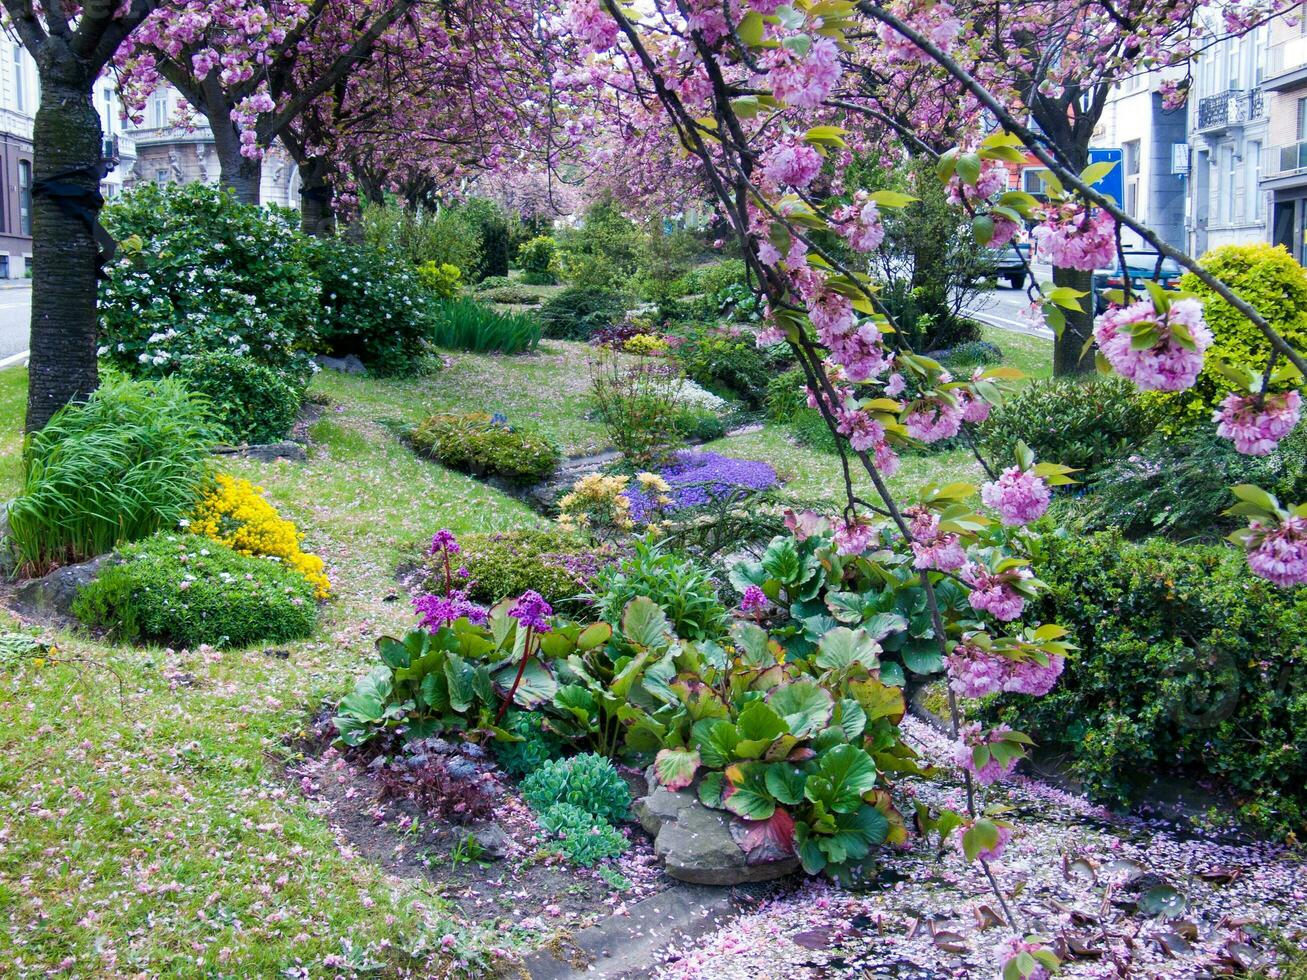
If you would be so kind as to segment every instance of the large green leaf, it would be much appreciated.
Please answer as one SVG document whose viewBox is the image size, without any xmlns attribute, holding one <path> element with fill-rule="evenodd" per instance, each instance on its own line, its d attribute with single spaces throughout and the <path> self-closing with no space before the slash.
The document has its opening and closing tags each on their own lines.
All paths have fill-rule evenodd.
<svg viewBox="0 0 1307 980">
<path fill-rule="evenodd" d="M 761 558 L 761 567 L 770 577 L 778 580 L 784 585 L 797 584 L 803 567 L 794 538 L 786 536 L 774 538 Z"/>
<path fill-rule="evenodd" d="M 849 742 L 853 743 L 865 730 L 867 722 L 867 714 L 858 701 L 850 698 L 843 698 L 837 704 L 835 714 L 835 721 Z"/>
<path fill-rule="evenodd" d="M 455 653 L 449 653 L 446 658 L 444 670 L 448 685 L 448 697 L 451 710 L 461 714 L 467 712 L 475 701 L 474 681 L 474 668 Z"/>
<path fill-rule="evenodd" d="M 639 596 L 628 603 L 622 615 L 622 634 L 632 644 L 650 649 L 661 649 L 666 646 L 669 638 L 670 626 L 665 614 L 660 606 L 647 597 Z"/>
<path fill-rule="evenodd" d="M 391 669 L 383 665 L 375 667 L 369 673 L 358 679 L 352 691 L 341 700 L 339 707 L 339 712 L 362 722 L 378 722 L 384 717 L 385 706 L 393 691 Z"/>
<path fill-rule="evenodd" d="M 816 771 L 807 778 L 804 792 L 809 800 L 822 803 L 827 809 L 839 813 L 853 813 L 862 805 L 862 796 L 875 787 L 877 772 L 874 761 L 864 749 L 848 744 L 840 744 L 822 753 L 817 760 Z"/>
<path fill-rule="evenodd" d="M 729 795 L 724 794 L 724 807 L 739 816 L 749 820 L 768 820 L 775 811 L 775 801 L 766 786 L 765 777 L 766 763 L 744 763 L 732 767 L 725 772 L 730 785 Z"/>
<path fill-rule="evenodd" d="M 613 631 L 609 623 L 597 622 L 586 627 L 578 636 L 576 642 L 578 648 L 583 651 L 588 651 L 604 644 L 612 637 Z"/>
<path fill-rule="evenodd" d="M 739 737 L 735 749 L 736 754 L 743 758 L 756 758 L 768 748 L 774 740 L 788 731 L 786 721 L 780 714 L 764 701 L 752 701 L 738 715 L 736 729 Z"/>
<path fill-rule="evenodd" d="M 768 637 L 766 631 L 754 623 L 738 622 L 731 630 L 732 639 L 741 658 L 745 663 L 752 667 L 765 668 L 775 663 L 776 659 L 768 650 Z"/>
<path fill-rule="evenodd" d="M 844 669 L 858 663 L 870 670 L 879 666 L 879 644 L 860 629 L 854 630 L 842 626 L 831 630 L 822 637 L 818 645 L 818 653 L 814 661 L 818 666 L 827 669 Z"/>
<path fill-rule="evenodd" d="M 736 726 L 726 719 L 704 719 L 695 723 L 692 729 L 691 743 L 699 752 L 703 765 L 715 769 L 724 768 L 735 761 L 735 751 L 740 739 Z"/>
<path fill-rule="evenodd" d="M 896 724 L 901 720 L 906 711 L 906 704 L 902 687 L 889 685 L 874 678 L 849 682 L 848 690 L 863 708 L 868 723 L 874 722 L 881 718 L 888 718 Z"/>
<path fill-rule="evenodd" d="M 584 727 L 588 728 L 591 720 L 597 717 L 599 712 L 598 704 L 591 692 L 580 684 L 572 684 L 559 687 L 553 699 L 554 706 L 569 715 Z"/>
<path fill-rule="evenodd" d="M 888 836 L 889 823 L 885 816 L 873 806 L 864 805 L 854 813 L 839 813 L 835 815 L 836 833 L 816 838 L 830 864 L 842 864 L 849 860 L 857 860 L 866 856 L 872 847 L 882 844 Z"/>
<path fill-rule="evenodd" d="M 804 787 L 807 776 L 803 769 L 791 763 L 782 762 L 770 765 L 766 770 L 765 783 L 772 796 L 781 803 L 789 805 L 796 805 L 804 799 Z"/>
<path fill-rule="evenodd" d="M 404 642 L 388 636 L 381 636 L 376 642 L 376 646 L 381 659 L 387 666 L 394 669 L 405 668 L 409 666 L 412 659 L 412 655 L 408 647 Z"/>
<path fill-rule="evenodd" d="M 924 674 L 936 673 L 943 670 L 944 662 L 937 640 L 931 638 L 923 640 L 911 640 L 906 643 L 900 652 L 904 664 L 915 673 Z"/>
<path fill-rule="evenodd" d="M 533 709 L 546 702 L 552 701 L 558 689 L 557 683 L 549 670 L 533 657 L 527 663 L 513 700 L 518 706 L 528 709 Z M 518 669 L 516 664 L 508 664 L 498 670 L 493 676 L 496 683 L 506 692 L 511 688 Z"/>
<path fill-rule="evenodd" d="M 655 758 L 654 767 L 659 783 L 673 791 L 683 789 L 691 783 L 700 764 L 700 753 L 681 749 L 662 749 Z"/>
<path fill-rule="evenodd" d="M 829 693 L 812 681 L 800 680 L 778 688 L 768 697 L 768 702 L 775 711 L 783 717 L 790 733 L 800 738 L 812 735 L 824 728 L 829 723 L 833 708 L 833 699 Z"/>
</svg>

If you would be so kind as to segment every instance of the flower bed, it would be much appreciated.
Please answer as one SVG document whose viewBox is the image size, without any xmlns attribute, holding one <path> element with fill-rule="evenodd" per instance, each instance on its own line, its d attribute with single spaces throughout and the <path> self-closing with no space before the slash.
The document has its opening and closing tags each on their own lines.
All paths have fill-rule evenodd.
<svg viewBox="0 0 1307 980">
<path fill-rule="evenodd" d="M 729 495 L 769 489 L 777 485 L 779 479 L 774 469 L 765 462 L 736 459 L 711 452 L 682 451 L 676 455 L 676 462 L 661 471 L 661 475 L 671 488 L 670 495 L 673 501 L 668 509 L 679 509 L 704 505 Z M 640 487 L 627 490 L 631 505 L 631 517 L 638 522 L 643 522 L 646 513 L 654 508 L 655 502 Z"/>
</svg>

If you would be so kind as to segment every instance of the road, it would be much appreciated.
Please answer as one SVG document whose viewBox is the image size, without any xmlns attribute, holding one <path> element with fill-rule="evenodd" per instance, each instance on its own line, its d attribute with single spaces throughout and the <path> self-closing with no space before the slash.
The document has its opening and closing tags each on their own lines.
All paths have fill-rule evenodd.
<svg viewBox="0 0 1307 980">
<path fill-rule="evenodd" d="M 30 286 L 0 289 L 0 363 L 27 350 L 28 346 L 31 309 L 31 291 Z"/>
<path fill-rule="evenodd" d="M 1024 289 L 1011 289 L 1004 282 L 992 290 L 980 293 L 964 312 L 982 321 L 1003 329 L 1045 337 L 1052 337 L 1052 332 L 1045 327 L 1033 325 L 1025 314 L 1031 302 Z M 1037 264 L 1034 268 L 1037 279 L 1042 282 L 1050 280 L 1052 276 L 1051 267 Z"/>
</svg>

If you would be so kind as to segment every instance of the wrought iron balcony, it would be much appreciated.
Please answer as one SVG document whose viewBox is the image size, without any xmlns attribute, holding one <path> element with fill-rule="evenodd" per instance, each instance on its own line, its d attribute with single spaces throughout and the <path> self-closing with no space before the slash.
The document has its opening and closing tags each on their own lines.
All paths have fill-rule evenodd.
<svg viewBox="0 0 1307 980">
<path fill-rule="evenodd" d="M 1264 99 L 1260 88 L 1249 91 L 1233 90 L 1201 99 L 1198 104 L 1197 131 L 1221 129 L 1239 125 L 1261 118 L 1264 113 Z"/>
</svg>

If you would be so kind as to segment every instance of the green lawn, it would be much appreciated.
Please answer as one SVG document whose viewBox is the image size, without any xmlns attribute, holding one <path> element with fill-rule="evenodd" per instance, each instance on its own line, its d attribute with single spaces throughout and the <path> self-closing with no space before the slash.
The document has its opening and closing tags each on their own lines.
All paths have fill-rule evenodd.
<svg viewBox="0 0 1307 980">
<path fill-rule="evenodd" d="M 336 591 L 315 638 L 286 647 L 285 660 L 258 649 L 230 652 L 113 648 L 78 635 L 55 635 L 60 650 L 54 664 L 0 667 L 0 961 L 15 975 L 148 976 L 269 977 L 365 972 L 370 962 L 381 976 L 426 975 L 438 965 L 440 937 L 453 931 L 464 949 L 471 940 L 422 880 L 393 879 L 336 839 L 326 819 L 281 774 L 293 739 L 324 699 L 337 700 L 372 657 L 375 636 L 411 623 L 407 602 L 394 600 L 396 560 L 442 525 L 459 532 L 531 526 L 542 520 L 522 504 L 472 479 L 418 459 L 395 438 L 387 421 L 414 421 L 442 409 L 501 411 L 517 422 L 531 421 L 576 454 L 604 446 L 602 427 L 586 420 L 588 375 L 584 346 L 550 342 L 535 356 L 512 358 L 453 353 L 448 369 L 427 379 L 388 382 L 322 373 L 312 391 L 326 401 L 307 464 L 230 461 L 227 468 L 265 487 L 271 500 L 305 532 L 307 548 L 324 556 Z M 834 502 L 841 485 L 837 457 L 795 446 L 778 427 L 713 443 L 711 448 L 773 463 L 796 498 Z M 0 371 L 0 500 L 18 489 L 25 370 Z M 906 492 L 924 482 L 976 478 L 978 469 L 965 453 L 907 454 L 893 488 Z M 1041 341 L 1005 333 L 998 340 L 1014 361 L 1038 365 Z"/>
</svg>

